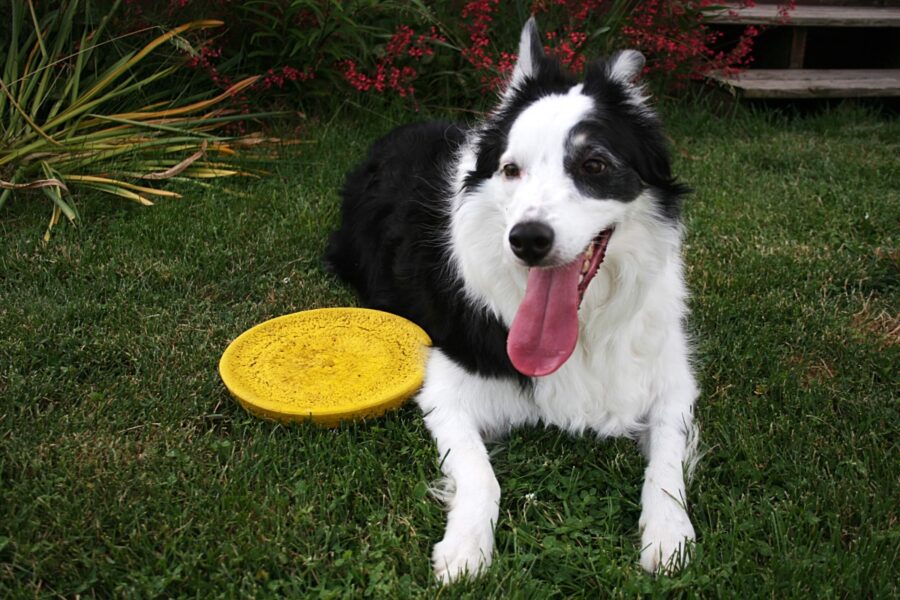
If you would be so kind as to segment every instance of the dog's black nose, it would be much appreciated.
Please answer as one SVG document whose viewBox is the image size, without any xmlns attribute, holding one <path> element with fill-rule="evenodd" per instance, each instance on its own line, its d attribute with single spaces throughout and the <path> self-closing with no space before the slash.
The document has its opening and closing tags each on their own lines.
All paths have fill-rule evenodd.
<svg viewBox="0 0 900 600">
<path fill-rule="evenodd" d="M 554 240 L 554 230 L 544 223 L 533 221 L 529 221 L 515 225 L 510 232 L 509 241 L 511 248 L 516 256 L 531 266 L 537 265 L 549 253 Z"/>
</svg>

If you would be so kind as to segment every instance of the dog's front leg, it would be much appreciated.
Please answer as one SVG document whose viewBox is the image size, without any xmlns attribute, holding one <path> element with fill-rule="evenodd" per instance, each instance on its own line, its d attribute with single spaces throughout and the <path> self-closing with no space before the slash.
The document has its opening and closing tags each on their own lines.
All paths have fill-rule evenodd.
<svg viewBox="0 0 900 600">
<path fill-rule="evenodd" d="M 670 401 L 651 413 L 649 427 L 642 436 L 641 442 L 648 461 L 642 493 L 642 512 L 639 523 L 641 531 L 641 566 L 650 573 L 662 571 L 672 573 L 688 563 L 690 548 L 695 538 L 695 533 L 687 513 L 685 482 L 685 462 L 691 460 L 689 453 L 696 443 L 696 433 L 692 421 L 692 405 L 697 393 L 692 385 L 666 400 Z"/>
<path fill-rule="evenodd" d="M 435 545 L 432 559 L 436 576 L 445 584 L 465 575 L 473 576 L 491 564 L 494 530 L 499 512 L 500 488 L 493 471 L 477 420 L 479 403 L 483 406 L 485 389 L 474 389 L 485 385 L 484 381 L 468 374 L 438 351 L 433 351 L 427 370 L 425 385 L 417 400 L 424 413 L 424 420 L 436 442 L 445 479 L 445 489 L 448 512 L 447 525 L 443 539 Z"/>
</svg>

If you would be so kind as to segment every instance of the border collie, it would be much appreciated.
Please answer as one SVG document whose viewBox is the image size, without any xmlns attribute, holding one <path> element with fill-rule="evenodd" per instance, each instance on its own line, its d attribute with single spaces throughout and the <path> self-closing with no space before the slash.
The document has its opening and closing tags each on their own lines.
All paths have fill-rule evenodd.
<svg viewBox="0 0 900 600">
<path fill-rule="evenodd" d="M 633 49 L 590 64 L 581 83 L 544 53 L 533 17 L 522 31 L 517 65 L 496 109 L 474 128 L 437 121 L 400 127 L 375 143 L 365 161 L 348 175 L 343 189 L 342 224 L 330 239 L 325 261 L 333 272 L 356 288 L 365 305 L 404 316 L 421 326 L 433 339 L 424 385 L 416 400 L 438 448 L 448 508 L 446 535 L 434 547 L 432 559 L 436 575 L 443 583 L 478 572 L 490 565 L 501 492 L 484 442 L 517 426 L 544 423 L 572 432 L 637 438 L 647 460 L 642 496 L 640 564 L 649 572 L 672 571 L 685 563 L 695 534 L 686 511 L 685 478 L 697 439 L 691 412 L 698 392 L 690 366 L 690 350 L 684 329 L 686 295 L 681 254 L 680 204 L 686 189 L 673 178 L 663 132 L 639 82 L 645 59 Z"/>
</svg>

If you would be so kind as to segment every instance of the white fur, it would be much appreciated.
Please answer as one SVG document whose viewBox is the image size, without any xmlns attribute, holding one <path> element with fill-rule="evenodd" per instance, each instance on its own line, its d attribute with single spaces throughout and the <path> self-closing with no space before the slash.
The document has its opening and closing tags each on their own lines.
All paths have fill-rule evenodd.
<svg viewBox="0 0 900 600">
<path fill-rule="evenodd" d="M 532 41 L 532 37 L 537 31 L 536 24 L 533 16 L 523 28 L 520 38 L 518 54 L 518 59 L 513 71 L 509 86 L 510 89 L 517 87 L 523 82 L 525 78 L 531 76 L 535 68 L 535 61 L 531 53 Z"/>
<path fill-rule="evenodd" d="M 448 522 L 444 538 L 434 547 L 433 564 L 437 577 L 444 582 L 477 573 L 491 563 L 494 529 L 499 513 L 500 488 L 491 466 L 484 440 L 521 425 L 542 422 L 575 433 L 592 432 L 604 436 L 637 437 L 647 458 L 640 523 L 642 533 L 640 563 L 649 572 L 673 569 L 684 563 L 695 534 L 686 511 L 684 465 L 690 462 L 689 447 L 696 439 L 692 410 L 698 391 L 690 370 L 688 343 L 682 328 L 686 295 L 680 251 L 681 230 L 657 217 L 649 192 L 629 203 L 583 198 L 563 170 L 564 140 L 568 132 L 594 105 L 577 85 L 568 94 L 544 97 L 522 112 L 510 131 L 508 148 L 501 161 L 519 164 L 522 176 L 511 181 L 498 173 L 472 194 L 459 193 L 452 204 L 451 267 L 462 280 L 468 297 L 509 325 L 524 295 L 527 270 L 515 257 L 506 243 L 511 226 L 524 219 L 537 218 L 552 225 L 558 241 L 551 260 L 561 265 L 574 259 L 600 230 L 615 226 L 605 259 L 585 297 L 580 310 L 580 336 L 573 356 L 555 373 L 535 380 L 533 391 L 524 391 L 515 381 L 486 378 L 468 373 L 438 350 L 431 353 L 424 387 L 417 399 L 437 445 L 447 483 Z M 643 65 L 634 54 L 622 54 L 612 67 L 613 76 L 630 79 Z M 460 150 L 455 180 L 458 184 L 475 163 L 474 138 Z M 512 85 L 528 75 L 529 63 L 520 61 Z M 530 43 L 523 32 L 522 48 Z"/>
<path fill-rule="evenodd" d="M 639 51 L 633 50 L 625 50 L 620 52 L 613 58 L 610 73 L 610 77 L 623 83 L 630 83 L 640 75 L 645 65 L 645 58 Z"/>
<path fill-rule="evenodd" d="M 630 103 L 639 109 L 646 111 L 646 104 L 649 98 L 643 87 L 638 81 L 646 62 L 644 56 L 636 50 L 625 50 L 618 53 L 612 60 L 610 71 L 611 78 L 625 84 L 631 84 L 626 87 Z"/>
</svg>

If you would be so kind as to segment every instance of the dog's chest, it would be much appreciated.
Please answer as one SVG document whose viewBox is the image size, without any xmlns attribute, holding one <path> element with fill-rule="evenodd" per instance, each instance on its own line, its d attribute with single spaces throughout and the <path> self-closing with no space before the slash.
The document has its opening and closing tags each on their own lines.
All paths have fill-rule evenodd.
<svg viewBox="0 0 900 600">
<path fill-rule="evenodd" d="M 604 337 L 579 343 L 574 354 L 560 370 L 549 376 L 536 380 L 533 392 L 533 401 L 539 418 L 546 423 L 574 432 L 592 430 L 602 435 L 616 436 L 634 433 L 640 428 L 650 407 L 659 394 L 660 340 L 637 339 L 620 331 L 616 337 Z"/>
</svg>

